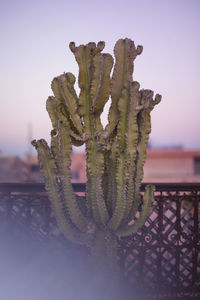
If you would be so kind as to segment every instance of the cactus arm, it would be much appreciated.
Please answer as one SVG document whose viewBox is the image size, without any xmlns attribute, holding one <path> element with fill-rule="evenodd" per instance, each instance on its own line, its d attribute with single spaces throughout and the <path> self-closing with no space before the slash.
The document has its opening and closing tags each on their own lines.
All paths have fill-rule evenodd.
<svg viewBox="0 0 200 300">
<path fill-rule="evenodd" d="M 112 230 L 117 230 L 124 216 L 126 205 L 126 180 L 124 175 L 124 171 L 126 163 L 126 158 L 124 153 L 120 153 L 120 156 L 118 156 L 117 164 L 116 181 L 116 200 L 114 209 L 113 214 L 108 224 L 108 228 Z"/>
<path fill-rule="evenodd" d="M 119 118 L 118 103 L 121 96 L 122 91 L 124 87 L 128 88 L 128 84 L 132 81 L 133 66 L 133 62 L 137 55 L 141 54 L 142 50 L 142 46 L 138 46 L 136 50 L 134 42 L 129 39 L 121 39 L 117 41 L 117 42 L 114 48 L 114 53 L 116 61 L 111 82 L 111 95 L 112 101 L 111 106 L 109 111 L 108 120 L 109 122 L 105 130 L 110 133 L 113 131 L 117 124 Z"/>
<path fill-rule="evenodd" d="M 104 171 L 102 180 L 102 184 L 104 192 L 104 197 L 105 201 L 109 216 L 113 215 L 112 214 L 112 187 L 111 172 L 113 168 L 113 165 L 111 161 L 111 153 L 110 149 L 106 149 L 108 150 L 105 150 L 104 159 Z"/>
<path fill-rule="evenodd" d="M 146 146 L 148 142 L 149 135 L 151 131 L 151 118 L 150 114 L 155 105 L 159 103 L 161 99 L 161 95 L 156 95 L 154 102 L 153 99 L 153 92 L 150 90 L 144 90 L 140 91 L 141 102 L 140 103 L 145 107 L 139 112 L 138 119 L 138 129 L 139 135 L 137 148 L 136 163 L 135 184 L 135 199 L 130 216 L 129 220 L 130 220 L 134 217 L 136 212 L 137 212 L 140 202 L 140 190 L 141 182 L 143 178 L 143 168 L 146 158 Z"/>
<path fill-rule="evenodd" d="M 143 107 L 139 104 L 140 99 L 139 88 L 140 86 L 138 82 L 133 82 L 130 88 L 130 100 L 128 110 L 127 130 L 126 131 L 126 145 L 127 145 L 126 149 L 127 151 L 130 155 L 132 161 L 136 160 L 135 159 L 137 142 L 138 142 L 138 129 L 137 118 L 138 114 Z"/>
<path fill-rule="evenodd" d="M 138 219 L 131 225 L 124 225 L 119 228 L 116 233 L 118 236 L 123 237 L 131 235 L 135 233 L 144 223 L 149 213 L 151 207 L 152 201 L 153 203 L 155 187 L 151 185 L 147 185 L 145 188 L 144 200 L 143 203 L 142 210 Z"/>
<path fill-rule="evenodd" d="M 40 166 L 41 173 L 43 174 L 45 183 L 45 187 L 48 193 L 53 209 L 55 212 L 57 221 L 60 229 L 67 238 L 74 242 L 79 243 L 83 243 L 85 239 L 84 235 L 80 233 L 65 215 L 65 210 L 62 201 L 61 196 L 57 182 L 55 161 L 51 155 L 50 150 L 45 140 L 42 139 L 37 141 L 36 140 L 32 141 L 32 145 L 37 149 Z"/>
<path fill-rule="evenodd" d="M 110 74 L 113 64 L 113 59 L 111 55 L 107 54 L 102 54 L 98 53 L 94 58 L 94 73 L 91 88 L 91 98 L 92 100 L 90 112 L 91 114 L 95 114 L 95 125 L 96 131 L 101 132 L 103 129 L 102 124 L 101 126 L 100 116 L 103 110 L 105 105 L 109 98 L 110 90 Z"/>
<path fill-rule="evenodd" d="M 79 66 L 79 86 L 81 90 L 79 98 L 79 114 L 83 117 L 85 133 L 88 138 L 86 141 L 87 163 L 87 175 L 88 179 L 87 183 L 86 192 L 88 199 L 88 203 L 91 207 L 90 212 L 98 224 L 105 224 L 108 218 L 108 214 L 103 195 L 102 184 L 102 177 L 104 166 L 104 158 L 100 150 L 99 152 L 98 138 L 95 134 L 98 126 L 98 132 L 103 129 L 100 122 L 100 114 L 108 97 L 110 76 L 110 72 L 112 67 L 112 58 L 108 55 L 100 55 L 100 53 L 104 44 L 100 43 L 96 47 L 95 43 L 89 43 L 89 45 L 76 47 L 73 43 L 69 46 L 74 54 Z"/>
<path fill-rule="evenodd" d="M 119 120 L 117 128 L 117 139 L 116 137 L 118 147 L 117 152 L 118 150 L 118 158 L 116 174 L 116 186 L 117 192 L 115 206 L 113 215 L 108 225 L 114 230 L 118 228 L 126 214 L 127 198 L 127 183 L 131 174 L 127 171 L 131 171 L 127 167 L 127 158 L 129 155 L 129 149 L 127 149 L 127 141 L 128 135 L 127 131 L 128 121 L 130 118 L 131 111 L 132 93 L 131 85 L 129 83 L 129 87 L 123 89 L 121 96 L 118 102 Z"/>
<path fill-rule="evenodd" d="M 118 149 L 116 149 L 118 152 L 117 166 L 116 175 L 116 186 L 117 192 L 116 197 L 116 201 L 113 214 L 110 220 L 108 225 L 112 230 L 116 230 L 118 228 L 124 217 L 126 206 L 126 200 L 127 202 L 126 196 L 127 190 L 126 183 L 128 179 L 128 175 L 129 175 L 126 171 L 126 164 L 127 156 L 125 151 L 126 149 L 126 135 L 127 123 L 129 107 L 130 96 L 128 88 L 124 88 L 122 92 L 121 96 L 118 102 L 119 122 L 117 128 L 117 141 Z"/>
<path fill-rule="evenodd" d="M 90 43 L 85 46 L 82 45 L 76 48 L 74 43 L 70 43 L 70 49 L 74 54 L 77 62 L 79 66 L 79 85 L 80 89 L 79 102 L 79 115 L 83 117 L 84 126 L 86 134 L 91 135 L 94 133 L 94 117 L 91 113 L 92 102 L 91 95 L 91 86 L 94 74 L 94 56 L 99 52 L 103 51 L 104 44 L 99 43 L 96 48 L 96 43 Z"/>
<path fill-rule="evenodd" d="M 122 92 L 121 96 L 118 102 L 119 120 L 117 130 L 117 136 L 119 148 L 121 152 L 124 152 L 126 148 L 126 133 L 128 116 L 129 104 L 130 99 L 129 96 L 129 92 L 125 87 Z"/>
<path fill-rule="evenodd" d="M 55 198 L 56 205 L 58 202 L 58 207 L 62 207 L 59 195 L 59 189 L 57 183 L 56 171 L 55 162 L 52 156 L 51 155 L 50 150 L 48 146 L 46 140 L 42 139 L 37 141 L 36 140 L 32 141 L 32 144 L 36 149 L 38 153 L 39 162 L 40 164 L 40 168 L 45 180 L 45 186 L 53 202 Z"/>
<path fill-rule="evenodd" d="M 57 112 L 56 98 L 52 96 L 48 97 L 48 98 L 46 102 L 46 109 L 49 115 L 53 128 L 55 128 L 58 120 L 59 119 L 58 110 Z"/>
<path fill-rule="evenodd" d="M 157 103 L 160 103 L 157 101 L 161 99 L 156 96 L 156 101 L 153 101 L 153 92 L 150 90 L 143 90 L 139 93 L 141 93 L 141 103 L 144 107 L 139 114 L 138 123 L 139 137 L 139 141 L 137 147 L 138 156 L 141 158 L 137 160 L 137 163 L 136 185 L 140 184 L 143 178 L 143 167 L 146 160 L 146 148 L 151 130 L 151 116 L 150 114 L 152 110 Z"/>
<path fill-rule="evenodd" d="M 143 107 L 141 106 L 139 102 L 140 98 L 139 87 L 139 83 L 137 82 L 133 82 L 130 89 L 130 99 L 129 110 L 127 128 L 126 137 L 127 149 L 126 147 L 127 158 L 127 162 L 126 171 L 128 175 L 127 184 L 127 191 L 126 212 L 124 218 L 125 222 L 131 210 L 133 201 L 135 197 L 135 184 L 136 160 L 136 151 L 138 140 L 138 126 L 137 122 L 138 114 Z"/>
<path fill-rule="evenodd" d="M 104 170 L 104 158 L 103 153 L 97 149 L 98 146 L 96 142 L 90 140 L 86 145 L 87 159 L 87 176 L 88 180 L 86 184 L 86 192 L 88 200 L 88 203 L 91 208 L 91 213 L 93 217 L 97 224 L 101 225 L 105 225 L 109 217 L 103 194 L 102 185 L 102 177 Z"/>
<path fill-rule="evenodd" d="M 79 102 L 79 112 L 80 116 L 83 116 L 84 124 L 86 133 L 90 134 L 91 130 L 91 122 L 90 117 L 88 121 L 85 117 L 87 115 L 89 118 L 90 102 L 89 88 L 91 80 L 89 72 L 91 61 L 90 50 L 89 52 L 88 46 L 84 46 L 82 45 L 80 46 L 75 48 L 73 52 L 79 66 L 79 81 L 78 79 L 80 89 Z"/>
<path fill-rule="evenodd" d="M 103 181 L 104 199 L 105 197 L 106 206 L 108 210 L 110 218 L 111 217 L 112 217 L 114 209 L 115 209 L 116 201 L 116 194 L 117 196 L 116 188 L 117 184 L 116 183 L 116 177 L 118 162 L 119 151 L 118 148 L 118 143 L 116 139 L 115 140 L 116 135 L 114 134 L 113 136 L 109 136 L 108 140 L 106 140 L 106 145 L 104 151 L 104 163 L 105 169 L 104 167 Z"/>
<path fill-rule="evenodd" d="M 77 203 L 75 195 L 72 188 L 70 170 L 71 160 L 70 156 L 72 149 L 71 141 L 68 132 L 67 128 L 62 121 L 58 121 L 57 130 L 56 134 L 52 138 L 52 142 L 54 145 L 54 153 L 56 161 L 57 169 L 64 198 L 64 204 L 67 210 L 71 220 L 78 229 L 83 232 L 85 231 L 88 223 L 85 216 L 84 216 Z"/>
<path fill-rule="evenodd" d="M 97 153 L 97 159 L 98 165 L 97 169 L 96 182 L 95 187 L 96 185 L 96 200 L 100 217 L 101 219 L 101 223 L 104 227 L 105 226 L 109 218 L 108 210 L 107 209 L 102 186 L 102 178 L 104 171 L 104 156 L 103 152 L 99 151 Z"/>
<path fill-rule="evenodd" d="M 51 86 L 55 96 L 65 109 L 65 111 L 67 111 L 68 118 L 73 124 L 73 126 L 80 135 L 82 135 L 83 131 L 82 125 L 80 117 L 78 113 L 78 106 L 76 93 L 74 89 L 75 78 L 73 74 L 69 73 L 65 73 L 53 79 L 52 84 Z"/>
<path fill-rule="evenodd" d="M 116 180 L 116 176 L 118 165 L 119 153 L 118 149 L 118 145 L 117 140 L 115 140 L 112 145 L 112 147 L 110 157 L 110 164 L 111 162 L 110 173 L 109 180 L 111 183 L 111 190 L 110 201 L 109 199 L 107 200 L 111 202 L 112 213 L 114 211 L 116 204 L 116 198 L 117 193 L 116 188 L 117 185 Z"/>
<path fill-rule="evenodd" d="M 74 125 L 70 117 L 69 111 L 68 111 L 66 106 L 58 84 L 58 79 L 57 77 L 52 80 L 51 87 L 54 93 L 55 97 L 52 97 L 52 96 L 48 98 L 46 104 L 46 108 L 49 114 L 53 127 L 54 129 L 56 126 L 56 124 L 58 120 L 60 120 L 64 121 L 68 128 L 70 132 L 71 133 L 69 134 L 75 138 L 73 139 L 80 140 L 80 135 L 78 131 Z"/>
<path fill-rule="evenodd" d="M 86 196 L 89 208 L 89 215 L 95 220 L 96 224 L 100 224 L 101 222 L 97 204 L 96 200 L 96 194 L 95 179 L 96 173 L 95 175 L 94 162 L 96 159 L 96 154 L 91 144 L 91 142 L 90 140 L 87 144 L 86 142 L 86 153 L 87 169 L 87 173 L 86 192 Z"/>
<path fill-rule="evenodd" d="M 139 84 L 135 82 L 134 84 L 129 84 L 128 88 L 124 88 L 121 95 L 120 99 L 118 103 L 119 117 L 119 122 L 117 128 L 117 142 L 119 146 L 119 156 L 118 167 L 116 175 L 117 196 L 116 197 L 116 206 L 114 209 L 114 213 L 109 225 L 116 230 L 122 221 L 122 219 L 126 219 L 127 216 L 132 206 L 134 188 L 133 173 L 134 175 L 135 161 L 136 151 L 134 146 L 136 146 L 138 138 L 137 117 L 138 109 L 135 107 L 138 106 L 139 94 Z"/>
<path fill-rule="evenodd" d="M 46 102 L 46 108 L 50 117 L 52 124 L 53 128 L 55 129 L 57 125 L 57 121 L 59 120 L 63 120 L 66 125 L 67 126 L 69 131 L 69 135 L 71 136 L 73 144 L 79 146 L 83 144 L 84 142 L 80 135 L 74 132 L 76 131 L 70 128 L 73 128 L 73 124 L 71 122 L 71 125 L 68 119 L 67 119 L 58 107 L 56 98 L 52 96 L 49 96 Z"/>
<path fill-rule="evenodd" d="M 81 119 L 78 113 L 78 102 L 76 94 L 74 88 L 75 78 L 71 73 L 67 73 L 58 77 L 58 81 L 63 99 L 65 100 L 65 106 L 69 112 L 70 118 L 72 121 L 74 126 L 77 130 L 82 137 L 83 132 L 83 129 Z"/>
</svg>

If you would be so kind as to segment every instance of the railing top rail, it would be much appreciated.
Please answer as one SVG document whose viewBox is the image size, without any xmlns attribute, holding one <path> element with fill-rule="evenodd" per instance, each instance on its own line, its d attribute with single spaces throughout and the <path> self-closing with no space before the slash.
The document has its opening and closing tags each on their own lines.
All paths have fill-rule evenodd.
<svg viewBox="0 0 200 300">
<path fill-rule="evenodd" d="M 27 183 L 7 182 L 1 182 L 0 185 L 0 192 L 17 192 L 32 193 L 45 192 L 45 188 L 44 183 Z M 154 185 L 156 189 L 156 191 L 186 191 L 200 191 L 200 183 L 146 183 L 146 182 L 141 184 L 141 191 L 145 191 L 145 186 L 149 184 Z M 73 183 L 73 188 L 75 192 L 85 192 L 85 183 Z"/>
</svg>

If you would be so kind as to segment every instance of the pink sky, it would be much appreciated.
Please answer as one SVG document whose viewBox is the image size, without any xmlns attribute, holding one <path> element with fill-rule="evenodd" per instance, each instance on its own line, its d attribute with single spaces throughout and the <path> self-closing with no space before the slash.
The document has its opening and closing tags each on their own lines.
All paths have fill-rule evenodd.
<svg viewBox="0 0 200 300">
<path fill-rule="evenodd" d="M 70 71 L 77 76 L 77 65 L 71 52 L 68 48 L 69 41 L 75 41 L 77 45 L 91 41 L 103 40 L 107 43 L 104 51 L 112 53 L 116 39 L 128 37 L 134 40 L 136 45 L 140 44 L 144 46 L 143 54 L 136 59 L 134 79 L 140 82 L 142 88 L 149 88 L 163 96 L 162 102 L 155 109 L 152 114 L 152 127 L 151 142 L 153 146 L 183 145 L 187 148 L 200 148 L 199 119 L 200 103 L 199 94 L 200 78 L 199 74 L 200 66 L 199 54 L 200 50 L 200 1 L 196 0 L 159 0 L 77 1 L 55 1 L 1 0 L 0 7 L 1 49 L 0 61 L 1 69 L 0 79 L 1 85 L 0 149 L 5 154 L 23 155 L 29 149 L 28 142 L 28 124 L 32 125 L 32 137 L 37 139 L 42 137 L 48 140 L 51 126 L 45 107 L 46 98 L 52 94 L 50 87 L 51 80 L 61 73 Z"/>
</svg>

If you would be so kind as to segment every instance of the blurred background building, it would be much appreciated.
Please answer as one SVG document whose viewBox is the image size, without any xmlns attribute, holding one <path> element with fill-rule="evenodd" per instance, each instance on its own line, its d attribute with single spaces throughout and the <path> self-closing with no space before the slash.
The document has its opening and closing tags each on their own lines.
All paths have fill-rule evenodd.
<svg viewBox="0 0 200 300">
<path fill-rule="evenodd" d="M 186 150 L 180 146 L 175 148 L 163 149 L 147 149 L 147 159 L 144 168 L 144 182 L 200 182 L 200 150 Z M 18 157 L 6 156 L 1 153 L 0 156 L 0 182 L 40 182 L 44 181 L 40 172 L 37 157 L 29 155 L 23 158 Z M 72 161 L 71 170 L 72 182 L 86 182 L 86 156 L 84 152 L 73 152 L 71 156 Z"/>
</svg>

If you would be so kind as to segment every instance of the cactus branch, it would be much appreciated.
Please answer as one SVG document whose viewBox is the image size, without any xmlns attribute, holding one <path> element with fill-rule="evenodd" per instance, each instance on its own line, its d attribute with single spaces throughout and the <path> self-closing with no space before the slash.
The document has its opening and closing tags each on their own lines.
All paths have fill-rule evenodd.
<svg viewBox="0 0 200 300">
<path fill-rule="evenodd" d="M 57 130 L 56 135 L 52 137 L 52 141 L 54 141 L 55 157 L 57 168 L 57 172 L 59 175 L 60 185 L 61 183 L 64 198 L 64 202 L 70 217 L 75 226 L 79 229 L 84 232 L 86 229 L 88 222 L 78 206 L 75 195 L 72 188 L 71 181 L 70 169 L 71 161 L 70 155 L 72 148 L 71 142 L 68 131 L 66 127 L 62 121 L 58 121 Z"/>
<path fill-rule="evenodd" d="M 128 236 L 133 234 L 138 231 L 138 230 L 144 223 L 149 213 L 150 208 L 154 198 L 154 195 L 155 187 L 151 185 L 147 185 L 145 189 L 145 191 L 142 209 L 140 216 L 132 225 L 125 225 L 118 229 L 117 234 L 122 237 Z"/>
<path fill-rule="evenodd" d="M 47 191 L 52 205 L 56 215 L 56 217 L 59 227 L 66 237 L 72 241 L 76 243 L 83 243 L 86 239 L 85 234 L 81 234 L 73 225 L 70 220 L 65 217 L 65 208 L 62 202 L 61 195 L 58 184 L 56 174 L 55 166 L 55 162 L 50 152 L 50 150 L 45 140 L 42 139 L 37 141 L 35 140 L 32 141 L 32 145 L 35 147 L 38 152 L 39 161 L 40 165 L 40 169 L 44 177 L 45 181 L 45 187 Z"/>
<path fill-rule="evenodd" d="M 128 88 L 128 84 L 132 81 L 133 66 L 133 62 L 137 55 L 141 54 L 142 50 L 142 46 L 138 46 L 138 50 L 136 49 L 133 40 L 127 39 L 122 39 L 118 40 L 114 48 L 114 53 L 116 61 L 111 82 L 111 94 L 112 102 L 109 113 L 108 120 L 109 118 L 109 123 L 106 128 L 106 131 L 112 132 L 117 124 L 119 117 L 119 113 L 117 105 L 124 87 Z"/>
</svg>

